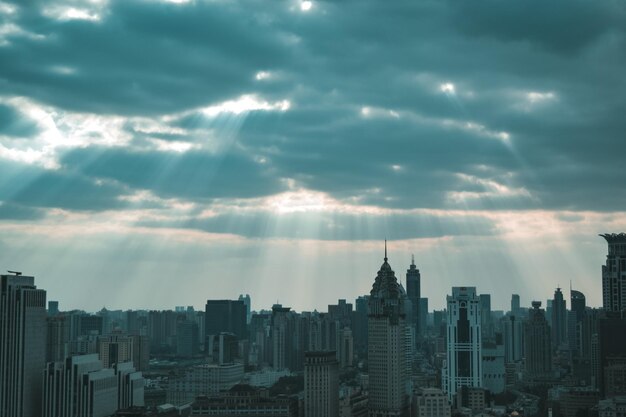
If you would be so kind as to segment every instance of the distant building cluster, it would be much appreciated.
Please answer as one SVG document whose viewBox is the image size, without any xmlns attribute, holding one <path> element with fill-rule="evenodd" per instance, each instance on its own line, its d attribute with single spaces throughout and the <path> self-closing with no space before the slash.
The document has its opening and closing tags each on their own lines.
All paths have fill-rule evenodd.
<svg viewBox="0 0 626 417">
<path fill-rule="evenodd" d="M 477 416 L 626 417 L 626 234 L 602 234 L 608 244 L 608 253 L 601 272 L 603 307 L 590 308 L 582 291 L 569 289 L 569 309 L 565 291 L 558 287 L 546 302 L 537 300 L 523 305 L 519 294 L 511 294 L 510 311 L 493 310 L 491 295 L 471 286 L 452 286 L 444 310 L 428 311 L 428 299 L 421 296 L 422 277 L 412 258 L 402 285 L 389 262 L 386 246 L 382 265 L 374 277 L 370 293 L 357 298 L 353 304 L 342 298 L 322 312 L 297 312 L 279 303 L 260 311 L 252 311 L 250 294 L 231 300 L 208 299 L 203 311 L 183 306 L 161 311 L 61 311 L 57 301 L 46 302 L 46 292 L 36 287 L 34 278 L 14 271 L 0 277 L 0 417 L 218 416 L 257 417 L 426 417 Z"/>
</svg>

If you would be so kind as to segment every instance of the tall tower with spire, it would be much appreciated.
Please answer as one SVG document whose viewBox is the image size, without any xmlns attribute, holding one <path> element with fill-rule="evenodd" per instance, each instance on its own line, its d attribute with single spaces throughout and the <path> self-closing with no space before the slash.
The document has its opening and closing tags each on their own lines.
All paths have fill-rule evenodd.
<svg viewBox="0 0 626 417">
<path fill-rule="evenodd" d="M 419 311 L 421 292 L 421 277 L 419 269 L 416 268 L 414 256 L 412 256 L 412 261 L 410 266 L 406 273 L 406 288 L 407 296 L 411 304 L 411 317 L 407 318 L 410 326 L 414 329 L 414 333 L 416 337 L 421 334 L 419 315 Z"/>
<path fill-rule="evenodd" d="M 388 262 L 386 240 L 384 261 L 378 272 L 370 293 L 368 321 L 369 407 L 369 417 L 403 417 L 408 415 L 408 399 L 406 393 L 406 384 L 407 378 L 406 369 L 405 334 L 406 330 L 405 321 L 404 303 L 401 290 L 394 272 Z"/>
</svg>

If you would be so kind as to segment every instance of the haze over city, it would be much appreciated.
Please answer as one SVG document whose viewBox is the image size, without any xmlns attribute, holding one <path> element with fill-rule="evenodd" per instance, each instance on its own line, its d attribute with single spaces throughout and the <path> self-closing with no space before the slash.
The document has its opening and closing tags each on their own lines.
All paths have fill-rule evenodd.
<svg viewBox="0 0 626 417">
<path fill-rule="evenodd" d="M 233 298 L 249 292 L 253 309 L 268 308 L 278 301 L 297 310 L 323 309 L 340 298 L 352 300 L 369 292 L 383 257 L 383 239 L 389 239 L 389 262 L 399 277 L 409 266 L 412 253 L 422 276 L 422 295 L 429 298 L 430 308 L 444 308 L 451 286 L 472 285 L 492 295 L 493 309 L 508 309 L 511 293 L 520 293 L 523 305 L 551 297 L 557 286 L 582 290 L 590 307 L 602 305 L 601 268 L 607 253 L 606 242 L 597 234 L 626 231 L 624 169 L 626 118 L 626 12 L 622 1 L 512 2 L 489 0 L 473 3 L 450 1 L 382 2 L 372 0 L 344 1 L 41 1 L 0 3 L 0 266 L 37 277 L 37 284 L 66 310 L 159 308 L 191 304 L 202 310 L 207 298 Z"/>
</svg>

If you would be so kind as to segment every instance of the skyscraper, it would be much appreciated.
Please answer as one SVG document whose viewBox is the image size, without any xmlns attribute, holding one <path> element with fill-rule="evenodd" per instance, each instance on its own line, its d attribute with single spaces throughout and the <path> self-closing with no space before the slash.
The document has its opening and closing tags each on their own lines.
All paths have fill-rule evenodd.
<svg viewBox="0 0 626 417">
<path fill-rule="evenodd" d="M 550 328 L 547 322 L 544 311 L 541 307 L 541 301 L 532 301 L 532 307 L 529 311 L 529 318 L 524 324 L 524 346 L 526 374 L 532 378 L 544 376 L 551 371 L 551 335 Z"/>
<path fill-rule="evenodd" d="M 378 272 L 370 293 L 368 321 L 369 398 L 369 417 L 389 417 L 406 416 L 408 412 L 408 404 L 406 392 L 406 368 L 405 335 L 406 329 L 404 308 L 402 294 L 394 272 L 388 262 L 386 244 L 384 261 Z"/>
<path fill-rule="evenodd" d="M 412 255 L 412 261 L 410 266 L 406 273 L 406 287 L 407 297 L 411 303 L 411 317 L 407 317 L 407 322 L 415 329 L 414 333 L 416 337 L 420 334 L 421 329 L 419 327 L 420 323 L 419 316 L 420 315 L 419 308 L 419 304 L 421 296 L 421 275 L 419 269 L 417 269 L 414 261 L 414 257 Z"/>
<path fill-rule="evenodd" d="M 574 290 L 570 290 L 571 302 L 570 300 L 571 311 L 568 317 L 568 337 L 570 350 L 573 356 L 577 357 L 582 355 L 582 350 L 583 324 L 586 308 L 586 300 L 584 295 L 582 292 Z"/>
<path fill-rule="evenodd" d="M 251 299 L 249 294 L 244 295 L 240 293 L 238 300 L 243 302 L 245 306 L 246 312 L 246 323 L 249 324 L 251 319 Z"/>
<path fill-rule="evenodd" d="M 517 294 L 512 294 L 511 303 L 511 313 L 517 316 L 519 316 L 520 304 L 520 296 Z"/>
<path fill-rule="evenodd" d="M 305 352 L 304 377 L 304 417 L 339 417 L 339 376 L 338 363 L 336 357 L 336 352 L 332 351 Z"/>
<path fill-rule="evenodd" d="M 558 348 L 561 344 L 567 340 L 567 334 L 566 317 L 567 313 L 566 306 L 566 302 L 559 287 L 555 291 L 552 306 L 552 319 L 551 323 L 552 327 L 552 345 L 554 349 Z"/>
<path fill-rule="evenodd" d="M 481 330 L 483 339 L 492 339 L 494 335 L 494 331 L 492 323 L 491 312 L 491 294 L 479 294 L 480 301 L 481 315 Z"/>
<path fill-rule="evenodd" d="M 247 339 L 246 322 L 246 307 L 243 300 L 207 300 L 205 311 L 205 337 L 212 335 L 216 335 L 225 332 L 234 333 L 240 339 Z"/>
<path fill-rule="evenodd" d="M 481 365 L 482 357 L 481 350 L 482 346 L 481 327 L 481 311 L 480 300 L 476 293 L 476 287 L 452 287 L 452 296 L 447 296 L 447 313 L 448 317 L 447 324 L 447 349 L 446 364 L 442 374 L 443 389 L 451 400 L 461 386 L 480 387 L 482 383 L 482 374 Z"/>
<path fill-rule="evenodd" d="M 606 262 L 602 267 L 602 276 L 603 306 L 605 310 L 617 312 L 622 311 L 626 309 L 626 233 L 601 234 L 600 236 L 604 237 L 608 244 L 608 252 Z"/>
<path fill-rule="evenodd" d="M 42 371 L 45 365 L 46 351 L 46 291 L 36 288 L 33 276 L 22 276 L 20 272 L 13 275 L 0 275 L 0 417 L 38 417 L 41 411 Z"/>
<path fill-rule="evenodd" d="M 521 361 L 523 348 L 523 323 L 520 317 L 510 314 L 503 318 L 504 337 L 505 359 L 505 363 L 513 363 Z"/>
</svg>

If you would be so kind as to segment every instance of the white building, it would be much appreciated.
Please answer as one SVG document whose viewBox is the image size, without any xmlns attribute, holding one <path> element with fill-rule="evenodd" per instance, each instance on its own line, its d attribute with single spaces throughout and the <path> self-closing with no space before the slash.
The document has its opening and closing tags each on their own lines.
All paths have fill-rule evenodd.
<svg viewBox="0 0 626 417">
<path fill-rule="evenodd" d="M 176 405 L 180 405 L 192 402 L 199 395 L 208 395 L 215 394 L 228 389 L 241 382 L 244 376 L 244 366 L 240 362 L 220 365 L 216 364 L 207 364 L 195 366 L 186 372 L 184 376 L 177 378 L 172 378 L 168 381 L 167 396 L 167 401 L 172 404 Z"/>
<path fill-rule="evenodd" d="M 442 390 L 434 388 L 422 388 L 416 392 L 414 403 L 415 405 L 415 417 L 451 417 L 451 406 L 448 398 Z"/>
<path fill-rule="evenodd" d="M 136 372 L 131 362 L 121 364 L 112 369 L 103 369 L 101 362 L 96 354 L 68 357 L 64 361 L 48 363 L 44 370 L 43 385 L 44 389 L 42 406 L 40 415 L 44 417 L 104 417 L 109 416 L 121 408 L 144 405 L 144 381 L 140 372 Z"/>
<path fill-rule="evenodd" d="M 45 365 L 46 349 L 46 291 L 37 288 L 34 284 L 34 277 L 28 276 L 14 275 L 0 275 L 0 417 L 38 417 L 40 413 L 42 383 L 41 376 L 41 371 Z"/>
<path fill-rule="evenodd" d="M 447 350 L 446 363 L 442 372 L 442 387 L 451 400 L 459 388 L 464 386 L 473 387 L 482 387 L 482 371 L 481 366 L 482 362 L 481 349 L 481 313 L 480 300 L 476 293 L 476 287 L 452 287 L 452 296 L 447 296 Z"/>
</svg>

